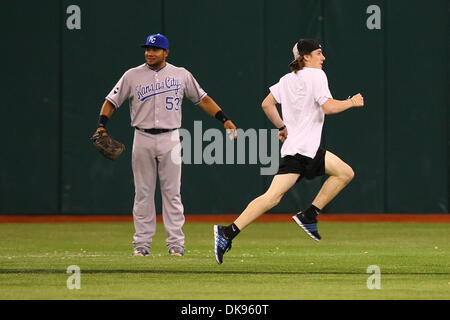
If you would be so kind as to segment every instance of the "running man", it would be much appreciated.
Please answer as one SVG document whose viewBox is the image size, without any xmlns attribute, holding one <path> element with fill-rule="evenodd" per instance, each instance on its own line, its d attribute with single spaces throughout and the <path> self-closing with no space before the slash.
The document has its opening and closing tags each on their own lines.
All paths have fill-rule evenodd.
<svg viewBox="0 0 450 320">
<path fill-rule="evenodd" d="M 361 107 L 365 104 L 362 94 L 357 94 L 346 100 L 334 100 L 330 92 L 326 75 L 322 68 L 325 58 L 322 51 L 322 46 L 314 39 L 301 39 L 293 48 L 294 60 L 290 65 L 291 72 L 282 77 L 278 83 L 270 87 L 270 92 L 262 103 L 263 110 L 268 118 L 279 130 L 279 137 L 283 145 L 281 149 L 282 160 L 279 169 L 266 193 L 253 200 L 234 222 L 228 226 L 214 225 L 215 251 L 216 261 L 222 265 L 224 253 L 231 249 L 233 239 L 246 227 L 260 216 L 277 205 L 287 191 L 304 177 L 310 179 L 327 174 L 328 178 L 309 207 L 293 216 L 294 221 L 313 239 L 317 241 L 321 240 L 317 226 L 317 217 L 328 203 L 337 196 L 354 177 L 354 173 L 351 167 L 334 154 L 320 147 L 321 136 L 325 115 L 336 114 L 353 107 Z M 283 119 L 279 114 L 276 104 L 281 104 Z"/>
</svg>

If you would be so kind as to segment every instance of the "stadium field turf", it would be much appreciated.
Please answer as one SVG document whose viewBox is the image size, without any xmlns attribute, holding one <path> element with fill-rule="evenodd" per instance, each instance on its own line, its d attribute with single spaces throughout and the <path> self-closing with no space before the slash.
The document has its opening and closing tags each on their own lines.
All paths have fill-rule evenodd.
<svg viewBox="0 0 450 320">
<path fill-rule="evenodd" d="M 151 255 L 147 257 L 131 257 L 134 225 L 129 222 L 105 222 L 101 223 L 0 223 L 0 300 L 69 299 L 89 299 L 204 300 L 355 300 L 395 300 L 399 299 L 446 300 L 450 299 L 450 223 L 375 223 L 327 222 L 319 223 L 319 231 L 323 238 L 320 243 L 313 242 L 294 222 L 266 223 L 253 223 L 234 239 L 232 250 L 225 254 L 222 266 L 216 263 L 214 256 L 213 223 L 187 223 L 183 229 L 186 235 L 186 253 L 184 257 L 171 257 L 165 246 L 166 233 L 162 224 L 158 223 L 157 232 L 153 242 Z M 80 289 L 68 289 L 68 284 L 76 284 L 66 270 L 70 265 L 80 268 Z M 368 266 L 375 266 L 380 271 L 378 281 L 375 274 Z"/>
</svg>

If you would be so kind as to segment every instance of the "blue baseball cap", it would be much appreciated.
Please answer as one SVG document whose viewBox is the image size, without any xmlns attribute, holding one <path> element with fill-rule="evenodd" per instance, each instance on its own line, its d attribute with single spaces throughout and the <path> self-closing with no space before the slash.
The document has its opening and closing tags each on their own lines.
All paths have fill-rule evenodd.
<svg viewBox="0 0 450 320">
<path fill-rule="evenodd" d="M 159 34 L 154 34 L 147 37 L 146 42 L 146 43 L 141 45 L 142 48 L 153 47 L 155 47 L 160 48 L 165 50 L 169 50 L 169 41 L 164 35 L 157 33 Z"/>
</svg>

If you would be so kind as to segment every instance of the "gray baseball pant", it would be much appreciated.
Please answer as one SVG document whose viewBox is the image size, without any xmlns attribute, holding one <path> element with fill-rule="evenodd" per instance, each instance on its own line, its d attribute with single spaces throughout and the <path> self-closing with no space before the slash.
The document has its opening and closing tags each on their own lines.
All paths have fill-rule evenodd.
<svg viewBox="0 0 450 320">
<path fill-rule="evenodd" d="M 162 199 L 162 216 L 167 235 L 166 244 L 168 249 L 175 247 L 181 247 L 184 251 L 184 234 L 182 230 L 185 220 L 180 190 L 181 186 L 181 148 L 178 130 L 155 135 L 135 130 L 132 155 L 132 164 L 135 188 L 135 196 L 133 212 L 135 231 L 133 244 L 134 248 L 143 247 L 149 250 L 156 228 L 155 189 L 157 176 L 159 177 Z"/>
</svg>

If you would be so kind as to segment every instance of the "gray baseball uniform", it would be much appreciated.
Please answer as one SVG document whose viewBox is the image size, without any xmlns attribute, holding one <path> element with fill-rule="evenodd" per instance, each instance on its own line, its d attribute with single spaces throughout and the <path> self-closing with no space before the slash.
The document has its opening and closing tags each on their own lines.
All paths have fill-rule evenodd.
<svg viewBox="0 0 450 320">
<path fill-rule="evenodd" d="M 183 68 L 166 63 L 165 67 L 156 71 L 151 69 L 145 64 L 131 69 L 126 72 L 106 98 L 118 109 L 125 100 L 129 99 L 131 126 L 136 127 L 133 145 L 132 158 L 132 165 L 135 187 L 135 196 L 133 212 L 135 232 L 133 244 L 135 248 L 142 247 L 150 250 L 150 245 L 156 230 L 156 213 L 154 195 L 157 175 L 159 177 L 161 189 L 163 210 L 163 221 L 168 236 L 166 242 L 169 250 L 173 247 L 179 247 L 184 250 L 184 235 L 182 231 L 182 227 L 185 221 L 180 191 L 181 183 L 181 161 L 172 161 L 172 149 L 178 146 L 181 150 L 178 130 L 181 126 L 182 112 L 182 100 L 185 95 L 195 104 L 199 104 L 206 94 L 189 71 Z M 157 134 L 145 132 L 146 129 L 174 129 L 176 130 Z"/>
</svg>

